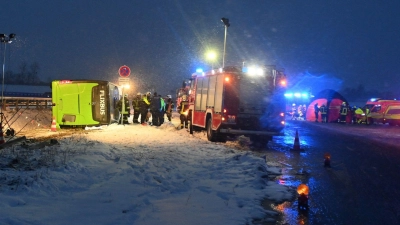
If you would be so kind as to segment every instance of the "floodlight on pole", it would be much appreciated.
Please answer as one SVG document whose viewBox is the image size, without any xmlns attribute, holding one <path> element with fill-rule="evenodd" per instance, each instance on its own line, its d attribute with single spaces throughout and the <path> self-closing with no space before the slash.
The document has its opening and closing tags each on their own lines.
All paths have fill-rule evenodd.
<svg viewBox="0 0 400 225">
<path fill-rule="evenodd" d="M 217 55 L 216 54 L 214 51 L 209 51 L 209 53 L 208 51 L 206 55 L 207 59 L 207 60 L 211 61 L 212 69 L 213 71 L 214 62 L 216 58 Z"/>
<path fill-rule="evenodd" d="M 228 18 L 221 18 L 221 20 L 224 24 L 225 29 L 224 42 L 223 60 L 222 64 L 222 68 L 224 68 L 225 59 L 226 47 L 227 30 L 227 29 L 230 25 L 229 20 Z"/>
</svg>

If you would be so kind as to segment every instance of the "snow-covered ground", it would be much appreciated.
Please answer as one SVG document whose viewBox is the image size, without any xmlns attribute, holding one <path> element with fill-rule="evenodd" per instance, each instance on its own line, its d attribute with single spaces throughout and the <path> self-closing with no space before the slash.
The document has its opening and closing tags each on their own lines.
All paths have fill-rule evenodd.
<svg viewBox="0 0 400 225">
<path fill-rule="evenodd" d="M 247 141 L 238 141 L 225 143 L 212 143 L 207 141 L 204 133 L 189 134 L 188 130 L 178 130 L 174 127 L 180 124 L 176 115 L 171 123 L 166 123 L 159 127 L 136 125 L 109 125 L 97 130 L 80 131 L 57 139 L 58 143 L 53 145 L 48 144 L 29 143 L 0 150 L 0 224 L 172 224 L 252 224 L 256 221 L 273 222 L 277 212 L 265 210 L 261 205 L 261 200 L 267 198 L 277 202 L 294 199 L 293 190 L 279 184 L 267 175 L 281 173 L 275 162 L 265 162 L 265 158 L 241 147 Z M 47 135 L 56 133 L 45 129 L 34 133 Z"/>
</svg>

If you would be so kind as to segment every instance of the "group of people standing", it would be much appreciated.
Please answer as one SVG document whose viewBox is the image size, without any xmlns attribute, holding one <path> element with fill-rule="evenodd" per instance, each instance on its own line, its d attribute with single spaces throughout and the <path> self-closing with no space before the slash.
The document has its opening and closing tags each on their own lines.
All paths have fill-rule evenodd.
<svg viewBox="0 0 400 225">
<path fill-rule="evenodd" d="M 306 111 L 307 109 L 305 104 L 303 105 L 301 105 L 301 104 L 297 107 L 295 103 L 292 104 L 291 119 L 294 120 L 305 120 L 306 116 Z"/>
<path fill-rule="evenodd" d="M 130 114 L 130 105 L 132 105 L 133 111 L 133 124 L 139 124 L 146 125 L 159 126 L 164 123 L 166 114 L 168 121 L 172 122 L 171 121 L 172 117 L 172 112 L 174 105 L 171 94 L 164 97 L 164 98 L 156 92 L 152 95 L 150 91 L 145 94 L 141 94 L 139 91 L 136 96 L 132 99 L 131 104 L 126 94 L 117 104 L 117 108 L 120 113 L 120 117 L 118 121 L 123 124 L 128 124 L 128 118 Z M 149 121 L 151 117 L 152 121 Z M 140 121 L 138 120 L 140 116 Z M 124 107 L 121 106 L 124 105 Z"/>
<path fill-rule="evenodd" d="M 342 102 L 339 112 L 339 117 L 337 120 L 338 123 L 351 123 L 355 124 L 357 123 L 359 124 L 364 122 L 368 123 L 368 119 L 367 116 L 369 112 L 368 108 L 365 109 L 365 111 L 361 108 L 355 106 L 351 107 L 345 102 Z M 316 104 L 315 102 L 314 108 L 315 118 L 315 122 L 318 122 L 319 116 L 320 113 L 321 117 L 321 121 L 324 123 L 328 122 L 328 108 L 324 103 L 323 105 L 319 107 L 317 102 Z"/>
</svg>

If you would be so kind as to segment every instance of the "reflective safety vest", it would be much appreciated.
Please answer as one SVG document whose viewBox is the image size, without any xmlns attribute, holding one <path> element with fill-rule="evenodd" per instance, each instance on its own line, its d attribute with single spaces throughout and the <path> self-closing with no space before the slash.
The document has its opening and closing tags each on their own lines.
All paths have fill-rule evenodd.
<svg viewBox="0 0 400 225">
<path fill-rule="evenodd" d="M 182 101 L 180 107 L 180 114 L 184 114 L 185 112 L 189 107 L 188 101 Z"/>
<path fill-rule="evenodd" d="M 347 107 L 342 107 L 340 111 L 340 114 L 343 115 L 347 115 L 348 109 Z"/>
<path fill-rule="evenodd" d="M 327 114 L 327 107 L 325 106 L 321 106 L 319 110 L 320 110 L 321 114 Z"/>
<path fill-rule="evenodd" d="M 161 106 L 160 111 L 165 111 L 166 106 L 165 102 L 163 98 L 159 99 L 161 100 Z"/>
<path fill-rule="evenodd" d="M 355 114 L 363 114 L 364 113 L 362 109 L 361 108 L 357 108 L 355 111 Z"/>
<path fill-rule="evenodd" d="M 132 100 L 132 105 L 135 111 L 136 109 L 138 111 L 140 107 L 140 103 L 141 99 L 140 97 L 136 97 L 136 98 Z"/>
</svg>

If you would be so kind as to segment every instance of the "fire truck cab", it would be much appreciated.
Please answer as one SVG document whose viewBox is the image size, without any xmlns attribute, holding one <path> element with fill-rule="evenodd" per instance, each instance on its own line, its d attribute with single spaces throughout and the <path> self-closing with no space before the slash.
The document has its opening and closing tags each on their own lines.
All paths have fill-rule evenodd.
<svg viewBox="0 0 400 225">
<path fill-rule="evenodd" d="M 274 66 L 265 66 L 264 68 L 254 69 L 249 68 L 227 67 L 202 73 L 196 73 L 192 75 L 191 85 L 189 91 L 189 108 L 188 116 L 190 123 L 190 134 L 195 130 L 206 129 L 208 141 L 226 141 L 227 135 L 231 136 L 242 135 L 250 137 L 252 142 L 267 143 L 273 136 L 282 135 L 282 130 L 285 125 L 284 117 L 285 107 L 284 93 L 286 85 L 286 77 L 283 72 L 277 71 Z"/>
<path fill-rule="evenodd" d="M 385 114 L 389 106 L 396 105 L 400 105 L 400 101 L 396 100 L 386 100 L 378 98 L 373 98 L 368 100 L 364 108 L 369 110 L 369 112 L 367 115 L 368 122 L 369 124 L 376 123 L 381 123 L 385 124 L 387 122 L 385 116 Z"/>
</svg>

